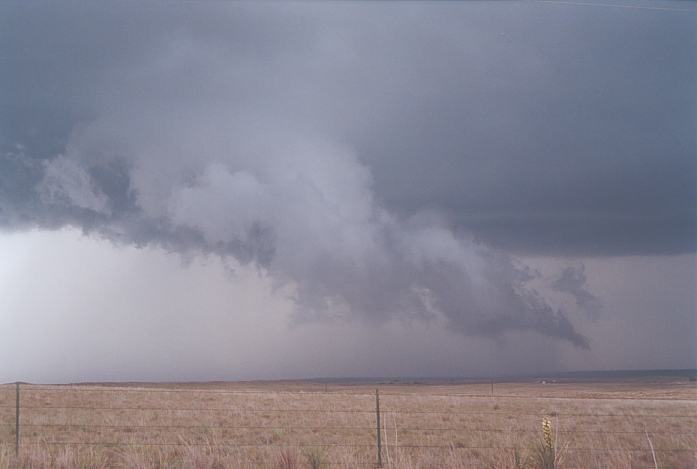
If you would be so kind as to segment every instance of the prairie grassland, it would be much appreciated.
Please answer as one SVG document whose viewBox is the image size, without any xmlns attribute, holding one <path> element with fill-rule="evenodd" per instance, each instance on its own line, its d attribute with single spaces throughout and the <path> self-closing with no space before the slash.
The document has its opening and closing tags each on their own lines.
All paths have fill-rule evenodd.
<svg viewBox="0 0 697 469">
<path fill-rule="evenodd" d="M 140 384 L 55 386 L 21 385 L 20 457 L 14 457 L 15 386 L 0 386 L 0 468 L 267 468 L 353 468 L 376 467 L 376 438 L 375 385 L 345 385 L 294 382 L 182 384 L 178 385 Z M 542 417 L 549 416 L 553 430 L 553 450 L 557 468 L 697 468 L 697 385 L 684 381 L 659 381 L 652 383 L 631 381 L 611 383 L 497 383 L 492 397 L 489 384 L 426 385 L 380 384 L 382 466 L 393 468 L 541 468 Z"/>
</svg>

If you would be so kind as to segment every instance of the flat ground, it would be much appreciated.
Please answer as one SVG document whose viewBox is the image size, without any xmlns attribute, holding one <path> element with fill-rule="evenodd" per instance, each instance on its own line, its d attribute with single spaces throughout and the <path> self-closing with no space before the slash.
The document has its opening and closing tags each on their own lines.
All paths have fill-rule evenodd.
<svg viewBox="0 0 697 469">
<path fill-rule="evenodd" d="M 183 467 L 209 468 L 376 467 L 376 387 L 380 392 L 382 463 L 389 468 L 494 468 L 539 467 L 539 451 L 544 451 L 542 421 L 546 416 L 551 423 L 558 468 L 697 468 L 697 384 L 684 377 L 630 379 L 594 381 L 574 380 L 536 380 L 495 383 L 493 394 L 489 382 L 440 383 L 394 382 L 351 383 L 327 382 L 268 382 L 153 384 L 139 383 L 59 385 L 21 385 L 20 460 L 14 459 L 15 425 L 15 385 L 0 385 L 0 469 L 12 467 Z"/>
</svg>

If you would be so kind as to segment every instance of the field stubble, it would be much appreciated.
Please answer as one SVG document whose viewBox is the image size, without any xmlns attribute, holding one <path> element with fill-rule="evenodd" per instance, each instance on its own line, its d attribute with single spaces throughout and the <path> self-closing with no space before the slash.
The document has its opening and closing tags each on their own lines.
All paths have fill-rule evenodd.
<svg viewBox="0 0 697 469">
<path fill-rule="evenodd" d="M 14 456 L 15 386 L 0 386 L 0 468 L 217 468 L 353 468 L 376 467 L 376 438 L 375 385 L 361 385 L 290 382 L 255 383 L 74 385 L 21 385 L 20 458 Z M 540 468 L 539 449 L 543 448 L 542 419 L 547 416 L 552 426 L 553 448 L 557 469 L 586 468 L 654 468 L 654 453 L 659 468 L 697 468 L 697 386 L 687 382 L 550 383 L 497 383 L 493 397 L 488 383 L 437 385 L 380 384 L 382 463 L 387 468 Z"/>
</svg>

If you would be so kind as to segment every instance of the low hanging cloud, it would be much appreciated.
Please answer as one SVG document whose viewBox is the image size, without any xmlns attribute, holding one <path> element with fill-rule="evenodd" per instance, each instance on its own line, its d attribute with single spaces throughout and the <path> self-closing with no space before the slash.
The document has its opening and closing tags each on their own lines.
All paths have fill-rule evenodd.
<svg viewBox="0 0 697 469">
<path fill-rule="evenodd" d="M 161 245 L 179 253 L 216 253 L 255 265 L 269 273 L 278 284 L 293 284 L 297 320 L 302 321 L 341 317 L 381 322 L 396 318 L 429 319 L 436 316 L 444 318 L 449 328 L 462 334 L 495 337 L 511 331 L 535 331 L 588 349 L 588 340 L 576 330 L 564 312 L 553 309 L 540 294 L 526 285 L 532 275 L 512 257 L 454 232 L 437 215 L 422 214 L 404 219 L 384 208 L 375 200 L 371 172 L 349 148 L 318 136 L 266 127 L 256 132 L 240 132 L 220 124 L 192 132 L 187 123 L 156 121 L 160 131 L 128 133 L 129 128 L 153 126 L 151 119 L 115 125 L 110 115 L 74 135 L 64 154 L 30 168 L 41 175 L 30 198 L 15 206 L 15 219 L 32 217 L 36 225 L 74 224 L 92 232 L 127 243 Z M 129 149 L 95 158 L 94 147 Z M 206 117 L 194 115 L 190 124 L 199 123 Z M 200 140 L 206 144 L 194 150 Z"/>
</svg>

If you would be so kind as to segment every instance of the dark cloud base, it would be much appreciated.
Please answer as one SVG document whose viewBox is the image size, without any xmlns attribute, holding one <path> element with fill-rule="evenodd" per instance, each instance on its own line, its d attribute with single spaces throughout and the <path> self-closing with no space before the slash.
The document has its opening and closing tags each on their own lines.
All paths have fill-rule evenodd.
<svg viewBox="0 0 697 469">
<path fill-rule="evenodd" d="M 249 4 L 107 5 L 5 2 L 0 7 L 0 59 L 6 72 L 0 80 L 0 224 L 4 229 L 55 228 L 70 225 L 122 243 L 160 246 L 183 254 L 195 251 L 229 256 L 267 271 L 279 281 L 298 284 L 297 306 L 309 317 L 331 309 L 347 309 L 363 319 L 384 321 L 399 315 L 427 317 L 437 311 L 460 334 L 498 337 L 509 331 L 535 331 L 587 350 L 590 341 L 574 327 L 567 313 L 556 310 L 529 284 L 530 274 L 511 254 L 574 256 L 650 255 L 694 252 L 697 247 L 697 145 L 694 132 L 697 116 L 696 17 L 690 12 L 578 10 L 534 4 Z M 558 280 L 557 290 L 575 297 L 580 306 L 592 306 L 581 274 L 568 272 Z"/>
</svg>

